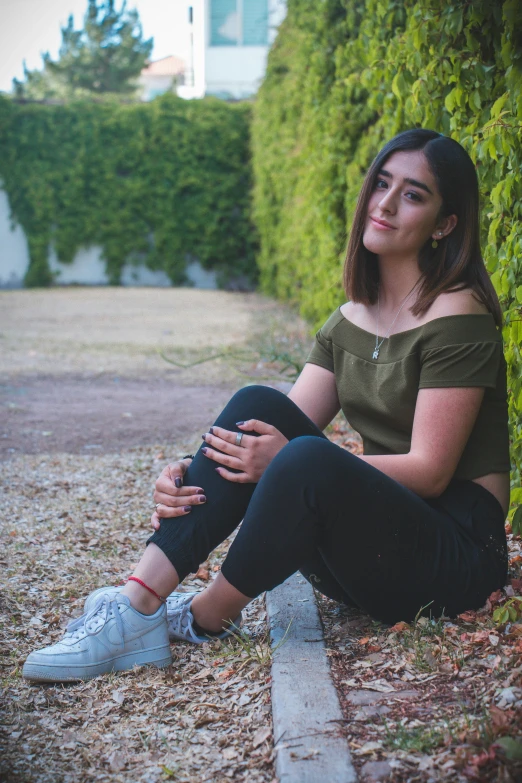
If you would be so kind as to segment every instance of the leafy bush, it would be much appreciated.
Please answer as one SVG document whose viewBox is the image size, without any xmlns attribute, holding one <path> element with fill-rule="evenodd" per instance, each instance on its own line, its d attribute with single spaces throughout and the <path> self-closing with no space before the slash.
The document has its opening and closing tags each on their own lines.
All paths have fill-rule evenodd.
<svg viewBox="0 0 522 783">
<path fill-rule="evenodd" d="M 223 281 L 235 275 L 255 279 L 256 234 L 251 222 L 251 174 L 249 144 L 250 104 L 231 105 L 212 98 L 187 102 L 172 95 L 165 95 L 147 104 L 75 102 L 62 105 L 21 104 L 0 97 L 0 178 L 9 197 L 12 213 L 28 236 L 31 263 L 26 278 L 26 285 L 48 285 L 53 281 L 47 262 L 49 245 L 53 241 L 60 261 L 71 262 L 79 246 L 102 245 L 110 281 L 118 284 L 123 265 L 129 260 L 143 261 L 151 269 L 163 269 L 174 283 L 184 282 L 187 253 L 198 258 L 204 267 L 217 270 Z"/>
<path fill-rule="evenodd" d="M 289 0 L 287 16 L 269 56 L 267 74 L 255 104 L 253 121 L 254 213 L 260 236 L 260 276 L 263 290 L 297 303 L 303 315 L 319 325 L 344 298 L 341 283 L 342 257 L 356 199 L 367 167 L 382 144 L 397 133 L 411 127 L 426 127 L 448 134 L 463 144 L 478 167 L 483 205 L 483 245 L 486 264 L 502 303 L 505 319 L 504 338 L 509 371 L 509 398 L 512 444 L 514 500 L 521 503 L 520 474 L 522 463 L 522 156 L 522 5 L 516 0 L 495 3 L 485 0 L 468 3 L 442 3 L 436 0 L 324 0 L 320 4 L 299 0 Z"/>
</svg>

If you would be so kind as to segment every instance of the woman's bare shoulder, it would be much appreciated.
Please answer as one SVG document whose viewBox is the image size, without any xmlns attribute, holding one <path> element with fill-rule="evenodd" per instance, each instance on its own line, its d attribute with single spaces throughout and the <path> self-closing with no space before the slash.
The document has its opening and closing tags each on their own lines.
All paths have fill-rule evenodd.
<svg viewBox="0 0 522 783">
<path fill-rule="evenodd" d="M 457 291 L 449 292 L 440 294 L 429 308 L 425 315 L 425 320 L 430 320 L 441 317 L 455 315 L 480 314 L 486 314 L 489 312 L 485 305 L 478 300 L 472 289 L 467 288 Z"/>
<path fill-rule="evenodd" d="M 349 301 L 342 305 L 341 304 L 340 310 L 343 316 L 348 320 L 353 322 L 357 324 L 358 320 L 364 319 L 365 314 L 366 316 L 367 309 L 364 305 L 355 303 L 351 301 Z"/>
</svg>

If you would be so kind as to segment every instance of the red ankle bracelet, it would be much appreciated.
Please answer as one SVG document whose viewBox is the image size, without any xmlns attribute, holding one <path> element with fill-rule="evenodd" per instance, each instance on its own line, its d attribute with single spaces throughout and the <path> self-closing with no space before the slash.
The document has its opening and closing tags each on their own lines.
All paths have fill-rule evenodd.
<svg viewBox="0 0 522 783">
<path fill-rule="evenodd" d="M 134 576 L 130 576 L 127 581 L 134 581 L 141 585 L 141 586 L 147 590 L 161 602 L 166 604 L 166 599 L 161 596 L 144 582 L 140 579 Z"/>
</svg>

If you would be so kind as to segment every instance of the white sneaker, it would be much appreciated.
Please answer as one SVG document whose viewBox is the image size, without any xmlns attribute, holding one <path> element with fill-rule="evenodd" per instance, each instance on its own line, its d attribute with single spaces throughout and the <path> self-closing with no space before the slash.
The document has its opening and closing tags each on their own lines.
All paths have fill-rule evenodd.
<svg viewBox="0 0 522 783">
<path fill-rule="evenodd" d="M 118 586 L 107 586 L 99 588 L 90 593 L 85 601 L 83 610 L 84 614 L 88 614 L 92 610 L 100 595 L 106 594 L 111 600 L 122 591 L 125 585 Z"/>
<path fill-rule="evenodd" d="M 56 644 L 30 654 L 23 667 L 23 675 L 26 679 L 36 681 L 70 681 L 90 679 L 100 674 L 131 669 L 136 665 L 153 665 L 157 667 L 165 667 L 171 664 L 172 658 L 168 637 L 166 608 L 163 604 L 155 614 L 147 616 L 134 611 L 127 596 L 103 594 L 99 595 L 89 612 L 68 624 L 64 638 Z"/>
<path fill-rule="evenodd" d="M 242 621 L 241 613 L 229 630 L 225 630 L 220 634 L 210 636 L 198 636 L 193 629 L 194 619 L 189 607 L 193 599 L 199 592 L 173 592 L 167 597 L 167 618 L 169 637 L 170 641 L 182 640 L 198 644 L 205 643 L 212 639 L 218 639 L 225 638 L 238 629 Z M 84 607 L 85 614 L 91 611 L 100 595 L 105 594 L 112 599 L 121 592 L 124 586 L 112 587 L 108 586 L 97 589 L 87 597 Z"/>
<path fill-rule="evenodd" d="M 239 629 L 242 619 L 241 613 L 229 629 L 217 634 L 208 635 L 201 636 L 196 633 L 193 627 L 194 619 L 190 607 L 193 599 L 197 592 L 184 593 L 174 592 L 167 597 L 167 616 L 169 636 L 169 640 L 179 640 L 191 642 L 197 644 L 202 644 L 210 641 L 214 639 L 222 639 L 227 637 Z"/>
</svg>

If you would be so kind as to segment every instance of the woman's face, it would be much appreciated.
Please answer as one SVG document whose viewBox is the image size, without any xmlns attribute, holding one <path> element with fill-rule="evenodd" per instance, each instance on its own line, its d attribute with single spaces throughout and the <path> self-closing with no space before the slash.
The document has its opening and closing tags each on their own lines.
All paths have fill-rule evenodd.
<svg viewBox="0 0 522 783">
<path fill-rule="evenodd" d="M 422 151 L 395 152 L 390 156 L 379 173 L 369 201 L 367 218 L 363 238 L 363 244 L 369 251 L 381 256 L 418 257 L 419 251 L 430 238 L 439 240 L 451 231 L 456 223 L 456 216 L 439 219 L 442 200 L 427 161 Z"/>
</svg>

